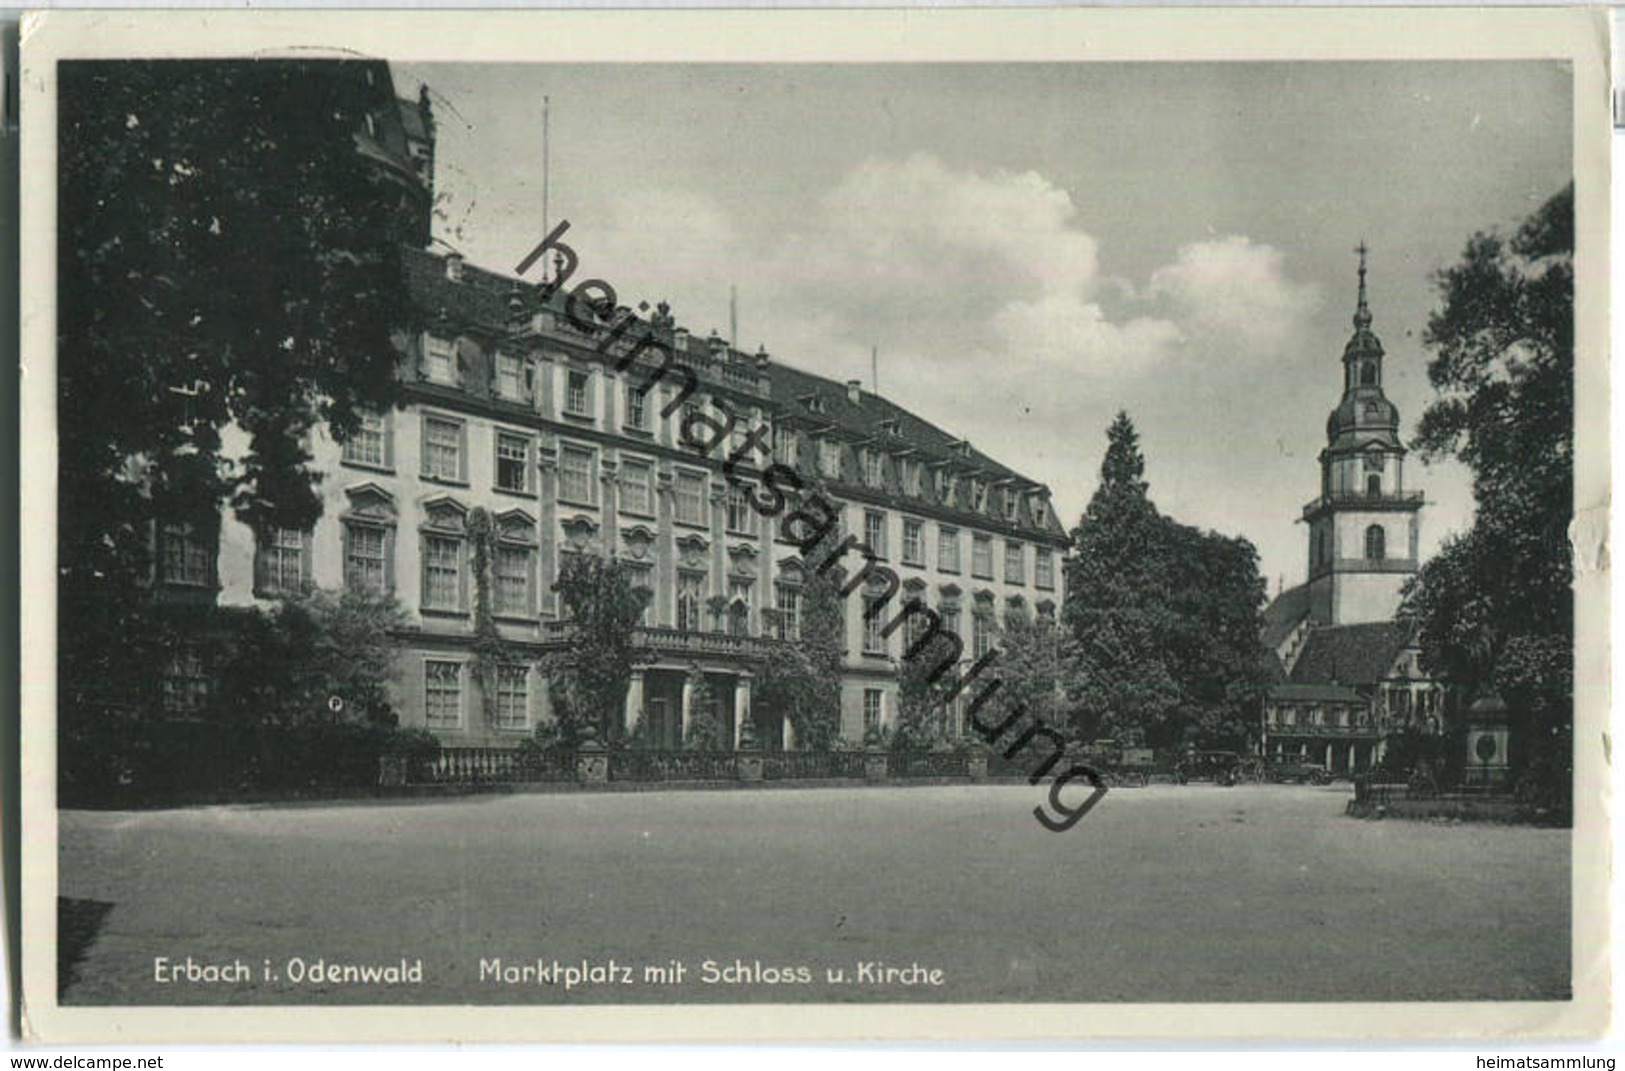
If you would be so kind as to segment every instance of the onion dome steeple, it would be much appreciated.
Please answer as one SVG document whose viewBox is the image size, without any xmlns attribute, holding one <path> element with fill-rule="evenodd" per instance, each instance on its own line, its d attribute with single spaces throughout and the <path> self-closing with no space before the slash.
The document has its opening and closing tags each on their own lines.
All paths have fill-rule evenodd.
<svg viewBox="0 0 1625 1071">
<path fill-rule="evenodd" d="M 1374 441 L 1393 449 L 1401 448 L 1398 436 L 1399 415 L 1397 409 L 1385 396 L 1382 387 L 1384 348 L 1371 328 L 1372 318 L 1367 293 L 1367 248 L 1363 240 L 1356 251 L 1359 255 L 1357 306 L 1352 319 L 1354 331 L 1343 351 L 1344 389 L 1341 402 L 1327 420 L 1328 446 L 1333 449 L 1369 446 Z"/>
</svg>

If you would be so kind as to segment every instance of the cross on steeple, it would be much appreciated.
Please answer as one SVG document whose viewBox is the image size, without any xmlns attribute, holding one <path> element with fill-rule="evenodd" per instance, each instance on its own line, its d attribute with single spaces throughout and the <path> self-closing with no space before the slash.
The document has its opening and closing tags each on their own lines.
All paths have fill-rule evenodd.
<svg viewBox="0 0 1625 1071">
<path fill-rule="evenodd" d="M 1366 257 L 1369 249 L 1363 239 L 1355 249 L 1359 256 L 1359 282 L 1357 308 L 1353 321 L 1355 327 L 1360 330 L 1369 329 L 1372 319 L 1367 302 L 1367 295 L 1366 276 L 1367 272 Z"/>
</svg>

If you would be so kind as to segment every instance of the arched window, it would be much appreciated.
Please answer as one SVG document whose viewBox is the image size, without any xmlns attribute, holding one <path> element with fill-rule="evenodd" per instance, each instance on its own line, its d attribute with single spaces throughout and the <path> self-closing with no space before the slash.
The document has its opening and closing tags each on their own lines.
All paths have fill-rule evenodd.
<svg viewBox="0 0 1625 1071">
<path fill-rule="evenodd" d="M 1365 535 L 1365 544 L 1366 556 L 1368 560 L 1379 561 L 1385 559 L 1385 531 L 1381 525 L 1373 525 L 1367 528 Z"/>
<path fill-rule="evenodd" d="M 1324 564 L 1330 561 L 1330 553 L 1328 533 L 1324 528 L 1319 533 L 1317 542 L 1318 550 L 1318 559 L 1320 563 Z"/>
<path fill-rule="evenodd" d="M 1380 474 L 1373 473 L 1367 475 L 1367 495 L 1376 496 L 1380 495 L 1382 490 Z"/>
<path fill-rule="evenodd" d="M 1374 362 L 1367 361 L 1361 364 L 1361 386 L 1371 386 L 1376 385 L 1376 366 Z"/>
</svg>

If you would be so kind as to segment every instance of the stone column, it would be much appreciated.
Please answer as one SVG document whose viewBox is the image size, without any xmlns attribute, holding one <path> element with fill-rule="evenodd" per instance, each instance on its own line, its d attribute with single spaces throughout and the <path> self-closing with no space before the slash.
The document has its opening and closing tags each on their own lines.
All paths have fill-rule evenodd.
<svg viewBox="0 0 1625 1071">
<path fill-rule="evenodd" d="M 1352 775 L 1356 769 L 1355 745 L 1351 742 L 1348 746 L 1348 761 L 1347 772 Z"/>
<path fill-rule="evenodd" d="M 1328 772 L 1332 769 L 1333 763 L 1333 744 L 1329 743 L 1326 745 L 1325 762 Z"/>
<path fill-rule="evenodd" d="M 693 714 L 693 695 L 697 678 L 699 674 L 697 667 L 690 667 L 682 685 L 679 747 L 683 745 L 687 738 Z"/>
<path fill-rule="evenodd" d="M 626 736 L 629 740 L 641 721 L 644 702 L 644 669 L 633 669 L 625 704 L 623 724 Z"/>
<path fill-rule="evenodd" d="M 793 723 L 789 714 L 784 714 L 782 720 L 782 750 L 787 751 L 795 750 L 795 735 Z"/>
<path fill-rule="evenodd" d="M 745 722 L 750 716 L 752 676 L 747 673 L 741 673 L 736 679 L 734 691 L 734 728 L 733 737 L 735 750 L 739 749 L 743 734 Z"/>
</svg>

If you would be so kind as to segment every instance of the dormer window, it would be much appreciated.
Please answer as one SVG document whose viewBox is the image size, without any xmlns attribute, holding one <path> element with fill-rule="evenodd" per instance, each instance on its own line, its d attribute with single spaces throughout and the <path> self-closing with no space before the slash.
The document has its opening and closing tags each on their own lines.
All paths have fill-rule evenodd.
<svg viewBox="0 0 1625 1071">
<path fill-rule="evenodd" d="M 1008 523 L 1015 523 L 1017 519 L 1018 505 L 1018 498 L 1013 489 L 1006 489 L 1002 496 L 1003 518 Z"/>
<path fill-rule="evenodd" d="M 865 484 L 870 487 L 877 488 L 881 487 L 883 483 L 883 456 L 878 450 L 866 449 L 863 454 L 864 476 Z"/>
<path fill-rule="evenodd" d="M 971 488 L 972 492 L 972 509 L 976 512 L 985 512 L 987 503 L 987 486 L 983 481 L 973 480 Z"/>
<path fill-rule="evenodd" d="M 565 397 L 565 411 L 567 415 L 587 418 L 591 418 L 591 383 L 589 373 L 583 370 L 568 370 Z"/>
<path fill-rule="evenodd" d="M 498 354 L 497 359 L 497 395 L 504 399 L 514 401 L 524 401 L 529 395 L 529 377 L 526 363 L 522 357 L 512 354 Z"/>
<path fill-rule="evenodd" d="M 824 439 L 820 441 L 819 461 L 819 470 L 822 475 L 831 478 L 839 478 L 840 471 L 841 448 L 839 443 L 830 439 Z"/>
<path fill-rule="evenodd" d="M 451 340 L 431 335 L 425 335 L 424 342 L 425 375 L 430 381 L 447 385 L 457 385 L 457 373 L 454 344 Z"/>
</svg>

